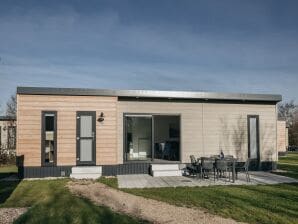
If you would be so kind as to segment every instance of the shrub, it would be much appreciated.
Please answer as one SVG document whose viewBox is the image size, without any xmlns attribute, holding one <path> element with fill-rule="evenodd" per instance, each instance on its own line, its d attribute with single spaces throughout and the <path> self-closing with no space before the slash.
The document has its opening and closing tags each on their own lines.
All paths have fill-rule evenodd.
<svg viewBox="0 0 298 224">
<path fill-rule="evenodd" d="M 9 153 L 9 151 L 0 147 L 0 165 L 11 165 L 16 164 L 16 160 L 15 153 Z"/>
</svg>

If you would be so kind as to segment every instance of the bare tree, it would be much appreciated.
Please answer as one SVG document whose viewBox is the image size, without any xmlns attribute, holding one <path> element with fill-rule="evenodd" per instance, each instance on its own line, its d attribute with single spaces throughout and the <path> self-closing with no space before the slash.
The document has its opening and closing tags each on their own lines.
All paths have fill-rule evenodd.
<svg viewBox="0 0 298 224">
<path fill-rule="evenodd" d="M 279 103 L 278 106 L 278 117 L 282 119 L 285 119 L 288 126 L 292 126 L 293 124 L 294 116 L 295 112 L 297 109 L 297 105 L 295 105 L 293 100 L 292 100 L 289 102 Z"/>
<path fill-rule="evenodd" d="M 11 96 L 7 102 L 6 107 L 6 115 L 9 116 L 15 117 L 16 116 L 17 108 L 17 104 L 16 97 L 15 95 L 11 95 Z"/>
<path fill-rule="evenodd" d="M 280 103 L 278 106 L 278 114 L 279 118 L 285 119 L 288 127 L 289 143 L 290 146 L 297 145 L 298 145 L 298 105 L 295 104 L 293 100 L 292 101 L 283 103 Z"/>
<path fill-rule="evenodd" d="M 289 140 L 289 145 L 292 146 L 298 146 L 298 111 L 297 109 L 294 113 L 293 117 L 293 121 L 291 125 L 290 125 L 288 130 Z"/>
</svg>

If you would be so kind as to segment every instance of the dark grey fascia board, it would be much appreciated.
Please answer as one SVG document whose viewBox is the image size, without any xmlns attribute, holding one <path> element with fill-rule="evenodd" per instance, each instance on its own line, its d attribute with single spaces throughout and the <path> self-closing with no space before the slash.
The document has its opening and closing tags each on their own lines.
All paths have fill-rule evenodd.
<svg viewBox="0 0 298 224">
<path fill-rule="evenodd" d="M 0 116 L 0 121 L 15 121 L 16 119 L 16 117 L 14 116 Z"/>
<path fill-rule="evenodd" d="M 149 90 L 119 90 L 97 89 L 73 88 L 32 87 L 17 87 L 17 94 L 38 95 L 64 95 L 87 96 L 114 96 L 121 97 L 144 98 L 156 98 L 179 99 L 191 99 L 214 100 L 237 101 L 259 101 L 274 102 L 278 102 L 282 100 L 282 96 L 274 94 L 258 94 L 236 93 L 227 93 L 205 92 L 183 91 L 171 91 Z"/>
</svg>

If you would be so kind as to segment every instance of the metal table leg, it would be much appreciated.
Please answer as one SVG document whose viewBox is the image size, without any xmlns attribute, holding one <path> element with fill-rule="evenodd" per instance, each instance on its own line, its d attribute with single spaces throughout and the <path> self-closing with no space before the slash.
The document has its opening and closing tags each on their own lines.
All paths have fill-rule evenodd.
<svg viewBox="0 0 298 224">
<path fill-rule="evenodd" d="M 232 182 L 235 183 L 235 172 L 236 174 L 235 165 L 235 160 L 233 160 L 232 167 Z"/>
</svg>

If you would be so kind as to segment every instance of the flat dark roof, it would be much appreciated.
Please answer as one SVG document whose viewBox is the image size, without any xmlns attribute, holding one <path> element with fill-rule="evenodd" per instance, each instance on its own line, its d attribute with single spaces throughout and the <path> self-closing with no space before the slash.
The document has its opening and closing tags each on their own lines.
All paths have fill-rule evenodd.
<svg viewBox="0 0 298 224">
<path fill-rule="evenodd" d="M 116 96 L 120 97 L 143 98 L 155 98 L 178 99 L 190 99 L 213 100 L 236 101 L 255 101 L 274 102 L 278 102 L 282 100 L 282 96 L 277 94 L 258 94 L 236 93 L 226 93 L 208 92 L 186 91 L 170 91 L 148 90 L 119 90 L 97 89 L 73 88 L 62 88 L 40 87 L 17 87 L 17 94 L 38 95 L 63 95 L 86 96 Z"/>
</svg>

